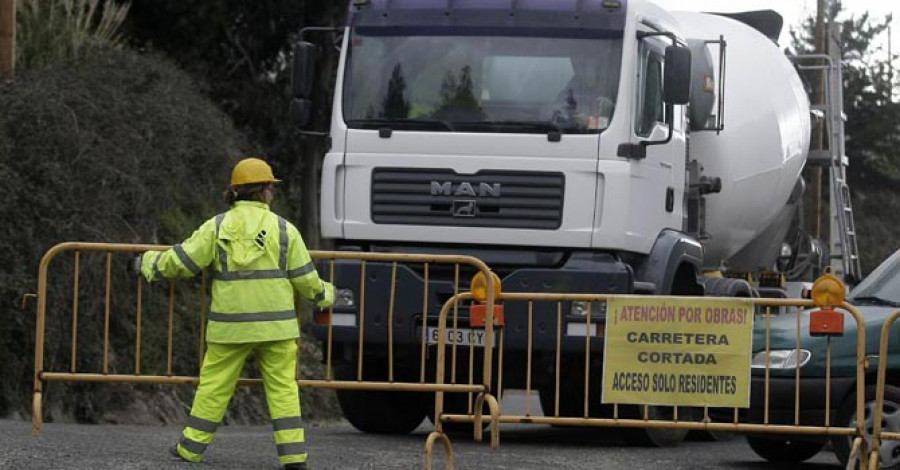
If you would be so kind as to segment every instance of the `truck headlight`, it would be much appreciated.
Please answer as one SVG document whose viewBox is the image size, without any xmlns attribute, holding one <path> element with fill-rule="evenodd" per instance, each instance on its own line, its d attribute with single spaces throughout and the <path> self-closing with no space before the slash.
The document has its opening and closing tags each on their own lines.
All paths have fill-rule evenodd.
<svg viewBox="0 0 900 470">
<path fill-rule="evenodd" d="M 355 296 L 353 291 L 349 289 L 337 289 L 335 295 L 335 299 L 333 307 L 335 309 L 352 309 L 356 307 L 355 300 Z"/>
<path fill-rule="evenodd" d="M 799 349 L 799 357 L 797 348 L 788 350 L 769 350 L 769 367 L 772 369 L 794 369 L 805 366 L 810 360 L 812 355 L 810 350 Z M 766 357 L 766 351 L 759 351 L 753 357 L 751 363 L 751 367 L 755 369 L 765 369 L 767 360 Z"/>
<path fill-rule="evenodd" d="M 591 302 L 583 301 L 573 301 L 571 305 L 569 314 L 573 316 L 586 317 L 589 309 L 593 318 L 597 318 L 599 316 L 605 316 L 607 307 L 606 302 L 595 301 Z"/>
</svg>

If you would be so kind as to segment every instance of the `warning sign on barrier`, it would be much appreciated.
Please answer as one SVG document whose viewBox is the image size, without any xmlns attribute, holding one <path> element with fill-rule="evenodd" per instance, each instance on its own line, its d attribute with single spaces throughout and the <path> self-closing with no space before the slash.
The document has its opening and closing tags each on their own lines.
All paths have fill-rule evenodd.
<svg viewBox="0 0 900 470">
<path fill-rule="evenodd" d="M 723 407 L 748 407 L 752 343 L 753 307 L 750 299 L 722 299 L 695 297 L 657 297 L 625 296 L 610 298 L 608 302 L 605 342 L 602 401 L 606 403 Z"/>
</svg>

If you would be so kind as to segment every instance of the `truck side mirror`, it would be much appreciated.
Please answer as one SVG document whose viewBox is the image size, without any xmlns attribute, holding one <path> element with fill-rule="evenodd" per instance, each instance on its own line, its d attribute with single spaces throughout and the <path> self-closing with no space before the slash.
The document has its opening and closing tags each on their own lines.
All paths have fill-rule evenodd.
<svg viewBox="0 0 900 470">
<path fill-rule="evenodd" d="M 302 41 L 295 44 L 293 49 L 292 80 L 292 98 L 299 99 L 310 99 L 312 94 L 314 81 L 315 69 L 315 59 L 316 53 L 315 46 L 311 43 Z"/>
<path fill-rule="evenodd" d="M 294 45 L 291 81 L 291 92 L 290 117 L 296 127 L 305 128 L 309 122 L 312 105 L 311 99 L 313 91 L 315 68 L 315 60 L 316 52 L 315 47 L 312 43 L 300 41 Z"/>
<path fill-rule="evenodd" d="M 663 99 L 665 103 L 675 105 L 681 105 L 686 104 L 690 101 L 691 81 L 691 51 L 688 47 L 667 46 L 665 50 L 665 65 L 663 85 Z"/>
</svg>

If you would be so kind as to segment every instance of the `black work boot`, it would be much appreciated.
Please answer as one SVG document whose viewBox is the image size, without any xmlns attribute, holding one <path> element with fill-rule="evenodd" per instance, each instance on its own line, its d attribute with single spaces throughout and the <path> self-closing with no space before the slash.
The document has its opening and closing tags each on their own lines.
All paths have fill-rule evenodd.
<svg viewBox="0 0 900 470">
<path fill-rule="evenodd" d="M 170 454 L 173 458 L 173 460 L 177 460 L 185 462 L 191 462 L 186 459 L 180 455 L 177 449 L 177 444 L 170 447 L 169 452 Z"/>
<path fill-rule="evenodd" d="M 307 466 L 306 462 L 302 462 L 298 463 L 291 463 L 287 464 L 282 467 L 283 470 L 307 470 Z"/>
</svg>

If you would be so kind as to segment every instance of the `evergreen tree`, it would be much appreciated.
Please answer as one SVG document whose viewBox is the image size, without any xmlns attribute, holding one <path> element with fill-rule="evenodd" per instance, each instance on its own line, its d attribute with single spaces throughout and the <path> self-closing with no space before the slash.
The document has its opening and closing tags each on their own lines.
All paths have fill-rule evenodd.
<svg viewBox="0 0 900 470">
<path fill-rule="evenodd" d="M 889 63 L 885 61 L 883 52 L 876 47 L 876 42 L 885 32 L 892 20 L 890 14 L 882 19 L 873 19 L 868 12 L 857 15 L 847 15 L 841 2 L 837 0 L 831 3 L 826 14 L 826 21 L 838 22 L 841 31 L 840 44 L 843 68 L 843 78 L 844 110 L 847 115 L 845 129 L 847 137 L 846 150 L 853 169 L 848 176 L 851 183 L 883 185 L 900 180 L 900 150 L 897 146 L 900 123 L 900 104 L 891 101 L 892 84 Z M 815 17 L 806 18 L 800 29 L 791 31 L 793 49 L 800 54 L 815 53 Z M 898 59 L 895 54 L 891 61 Z"/>
<path fill-rule="evenodd" d="M 399 62 L 393 69 L 390 79 L 388 83 L 388 88 L 382 103 L 382 110 L 381 117 L 391 119 L 397 118 L 404 119 L 408 117 L 410 108 L 410 102 L 405 98 L 406 89 L 406 85 L 401 66 Z"/>
<path fill-rule="evenodd" d="M 900 104 L 893 101 L 891 91 L 895 84 L 891 82 L 890 63 L 898 60 L 896 55 L 885 61 L 885 53 L 875 46 L 891 22 L 891 15 L 881 19 L 872 18 L 868 13 L 848 16 L 839 0 L 830 4 L 825 20 L 839 23 L 841 32 L 839 40 L 843 69 L 843 83 L 844 111 L 847 116 L 845 128 L 846 140 L 846 154 L 850 163 L 847 176 L 850 186 L 863 273 L 869 272 L 900 246 L 900 228 L 884 215 L 884 207 L 896 207 L 900 202 L 895 194 L 894 186 L 900 179 L 900 150 L 897 145 L 900 140 Z M 814 43 L 816 19 L 810 16 L 799 29 L 791 31 L 793 50 L 800 54 L 815 52 Z M 825 208 L 828 202 L 825 198 L 822 202 Z"/>
</svg>

